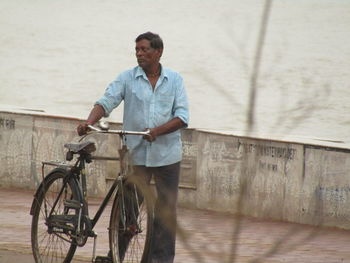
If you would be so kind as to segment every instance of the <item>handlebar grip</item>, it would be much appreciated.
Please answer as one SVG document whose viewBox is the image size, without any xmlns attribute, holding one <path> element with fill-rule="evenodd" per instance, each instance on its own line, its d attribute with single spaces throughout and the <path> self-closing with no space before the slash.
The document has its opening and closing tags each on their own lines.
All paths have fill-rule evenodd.
<svg viewBox="0 0 350 263">
<path fill-rule="evenodd" d="M 93 131 L 99 133 L 117 134 L 122 135 L 135 135 L 150 136 L 150 129 L 148 129 L 145 131 L 135 131 L 117 130 L 103 130 L 91 125 L 88 125 L 88 128 Z"/>
<path fill-rule="evenodd" d="M 102 130 L 94 126 L 90 125 L 87 126 L 87 127 L 92 130 L 98 132 L 102 132 Z"/>
</svg>

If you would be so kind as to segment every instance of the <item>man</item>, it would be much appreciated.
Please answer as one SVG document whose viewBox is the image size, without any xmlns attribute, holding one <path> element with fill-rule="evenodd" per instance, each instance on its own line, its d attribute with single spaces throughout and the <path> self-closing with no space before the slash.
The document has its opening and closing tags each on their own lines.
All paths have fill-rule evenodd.
<svg viewBox="0 0 350 263">
<path fill-rule="evenodd" d="M 100 118 L 108 116 L 114 108 L 124 101 L 123 129 L 139 131 L 149 129 L 150 135 L 142 138 L 135 136 L 128 137 L 127 144 L 132 153 L 135 174 L 143 176 L 148 183 L 154 177 L 157 193 L 157 198 L 155 206 L 155 218 L 152 245 L 153 249 L 151 259 L 151 263 L 172 263 L 175 255 L 176 219 L 176 207 L 181 156 L 181 138 L 180 129 L 188 126 L 189 117 L 187 97 L 182 78 L 179 74 L 162 66 L 160 60 L 163 50 L 163 43 L 159 35 L 149 32 L 137 36 L 135 50 L 138 64 L 135 68 L 122 72 L 107 88 L 104 95 L 97 101 L 86 122 L 78 126 L 77 130 L 79 135 L 85 134 L 89 125 L 95 124 Z"/>
</svg>

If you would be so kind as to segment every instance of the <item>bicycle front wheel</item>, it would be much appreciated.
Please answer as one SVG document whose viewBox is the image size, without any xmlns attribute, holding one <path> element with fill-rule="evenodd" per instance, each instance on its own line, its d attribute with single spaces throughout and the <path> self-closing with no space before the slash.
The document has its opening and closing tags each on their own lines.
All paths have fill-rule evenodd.
<svg viewBox="0 0 350 263">
<path fill-rule="evenodd" d="M 33 204 L 32 214 L 33 216 L 32 220 L 31 237 L 33 255 L 37 263 L 62 262 L 66 263 L 70 262 L 76 250 L 75 233 L 76 227 L 74 222 L 77 221 L 79 210 L 65 206 L 67 200 L 71 203 L 79 200 L 77 186 L 72 179 L 67 181 L 67 171 L 60 169 L 56 169 L 47 176 L 46 176 L 35 197 Z"/>
<path fill-rule="evenodd" d="M 113 263 L 119 263 L 124 262 L 133 263 L 148 262 L 151 245 L 151 237 L 153 230 L 153 204 L 151 195 L 149 193 L 145 193 L 145 189 L 142 189 L 134 184 L 129 183 L 123 184 L 118 190 L 112 207 L 109 230 L 110 250 L 113 261 Z"/>
</svg>

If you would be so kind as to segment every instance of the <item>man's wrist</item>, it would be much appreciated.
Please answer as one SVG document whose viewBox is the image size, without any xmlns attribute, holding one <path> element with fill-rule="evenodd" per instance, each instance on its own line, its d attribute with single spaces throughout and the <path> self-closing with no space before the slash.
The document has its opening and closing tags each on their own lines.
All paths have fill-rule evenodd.
<svg viewBox="0 0 350 263">
<path fill-rule="evenodd" d="M 151 136 L 155 138 L 159 136 L 160 134 L 159 135 L 159 130 L 157 128 L 153 128 L 151 129 L 150 130 Z"/>
<path fill-rule="evenodd" d="M 84 123 L 86 123 L 86 125 L 94 125 L 94 122 L 90 121 L 92 120 L 88 120 Z"/>
</svg>

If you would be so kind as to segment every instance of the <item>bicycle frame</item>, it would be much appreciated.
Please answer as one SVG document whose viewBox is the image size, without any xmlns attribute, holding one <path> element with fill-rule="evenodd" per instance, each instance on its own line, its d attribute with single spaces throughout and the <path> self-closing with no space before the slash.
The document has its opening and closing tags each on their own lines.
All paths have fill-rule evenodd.
<svg viewBox="0 0 350 263">
<path fill-rule="evenodd" d="M 125 135 L 138 135 L 145 136 L 149 135 L 149 131 L 142 132 L 115 130 L 107 131 L 90 126 L 91 133 L 118 134 L 120 137 L 119 158 L 92 156 L 91 153 L 97 149 L 92 141 L 87 141 L 77 144 L 69 144 L 65 145 L 68 149 L 66 160 L 71 161 L 74 155 L 78 155 L 74 164 L 68 164 L 65 162 L 57 162 L 51 161 L 42 163 L 42 175 L 43 179 L 35 194 L 30 213 L 33 217 L 32 226 L 32 244 L 33 254 L 36 260 L 40 263 L 41 253 L 39 249 L 46 248 L 44 239 L 38 240 L 38 231 L 43 231 L 49 236 L 53 235 L 72 244 L 67 247 L 63 247 L 59 246 L 65 253 L 67 260 L 71 260 L 77 246 L 84 246 L 89 237 L 94 237 L 93 262 L 95 258 L 96 239 L 97 235 L 93 230 L 105 209 L 115 192 L 116 192 L 111 214 L 110 241 L 114 249 L 112 253 L 113 257 L 117 257 L 115 249 L 118 245 L 118 226 L 114 228 L 114 220 L 118 221 L 121 229 L 125 235 L 139 235 L 135 240 L 142 239 L 145 244 L 145 250 L 140 251 L 148 251 L 150 242 L 152 225 L 147 223 L 147 229 L 146 236 L 138 234 L 143 232 L 144 227 L 140 228 L 141 224 L 135 226 L 127 211 L 130 206 L 129 201 L 125 202 L 126 195 L 130 194 L 129 190 L 132 190 L 136 203 L 135 210 L 131 210 L 136 218 L 141 212 L 139 205 L 144 201 L 139 201 L 138 192 L 137 186 L 133 182 L 134 178 L 128 179 L 129 172 L 128 153 Z M 86 163 L 90 163 L 93 160 L 114 160 L 120 162 L 120 171 L 92 218 L 89 215 L 89 208 L 87 199 Z M 152 205 L 146 205 L 147 209 L 141 209 L 146 212 L 148 222 L 152 222 L 153 218 L 152 209 Z M 53 184 L 56 180 L 58 187 L 54 188 L 52 199 L 48 194 L 48 200 L 46 195 Z M 57 166 L 49 174 L 45 175 L 45 165 Z M 55 250 L 56 241 L 48 246 Z M 40 214 L 44 215 L 40 222 L 39 219 Z M 39 230 L 38 224 L 44 227 Z M 129 255 L 133 255 L 133 247 Z M 148 201 L 144 204 L 150 204 L 148 196 Z M 129 185 L 135 187 L 130 189 Z M 53 258 L 57 254 L 52 254 Z"/>
<path fill-rule="evenodd" d="M 83 157 L 79 157 L 78 161 L 76 162 L 74 166 L 69 169 L 66 169 L 67 175 L 56 199 L 56 200 L 50 210 L 48 217 L 51 216 L 63 192 L 63 190 L 66 186 L 69 180 L 74 179 L 79 187 L 78 187 L 82 201 L 84 202 L 87 195 L 87 189 L 85 169 L 85 165 L 86 161 Z M 110 188 L 107 194 L 100 205 L 93 218 L 94 219 L 90 219 L 91 225 L 91 231 L 98 221 L 106 207 L 116 189 L 122 182 L 122 173 L 120 173 Z M 48 162 L 43 162 L 43 168 L 45 164 L 60 167 L 60 163 Z M 86 209 L 85 216 L 89 215 L 87 202 L 85 203 Z M 104 157 L 91 157 L 91 159 L 104 160 Z M 119 158 L 113 158 L 113 160 L 119 160 Z M 44 179 L 42 187 L 45 187 Z M 107 160 L 112 160 L 112 158 L 107 158 Z"/>
<path fill-rule="evenodd" d="M 91 221 L 92 225 L 92 229 L 95 226 L 111 198 L 114 192 L 118 186 L 122 189 L 123 180 L 126 173 L 125 172 L 126 166 L 125 168 L 124 158 L 128 150 L 126 147 L 124 137 L 126 135 L 139 135 L 148 136 L 150 131 L 138 132 L 133 131 L 115 130 L 102 130 L 90 125 L 88 127 L 94 132 L 100 133 L 111 134 L 118 134 L 120 138 L 119 158 L 100 157 L 98 156 L 92 157 L 92 159 L 99 160 L 120 160 L 120 172 L 109 190 Z M 85 178 L 85 174 L 81 177 Z M 86 186 L 86 179 L 85 181 L 85 188 Z M 85 194 L 84 197 L 85 199 Z"/>
<path fill-rule="evenodd" d="M 138 132 L 118 130 L 112 130 L 108 131 L 99 129 L 93 126 L 88 126 L 93 132 L 109 134 L 118 134 L 120 137 L 121 145 L 119 151 L 119 158 L 92 156 L 80 155 L 78 159 L 74 165 L 67 170 L 68 174 L 66 179 L 54 204 L 50 211 L 49 216 L 52 214 L 59 199 L 62 194 L 64 188 L 68 182 L 72 177 L 78 183 L 80 194 L 82 201 L 86 207 L 86 210 L 83 215 L 89 217 L 91 225 L 89 230 L 91 231 L 97 223 L 109 202 L 114 193 L 118 187 L 122 189 L 122 185 L 125 173 L 126 168 L 124 162 L 124 158 L 128 150 L 125 146 L 124 137 L 126 135 L 149 135 L 149 131 L 142 132 Z M 87 160 L 87 158 L 91 158 L 91 160 L 111 160 L 120 161 L 120 166 L 121 170 L 106 195 L 92 219 L 90 219 L 89 214 L 88 206 L 85 200 L 87 193 L 87 188 L 85 168 Z M 42 174 L 44 171 L 44 165 L 46 164 L 53 165 L 59 167 L 60 165 L 59 163 L 49 162 L 43 162 Z"/>
</svg>

